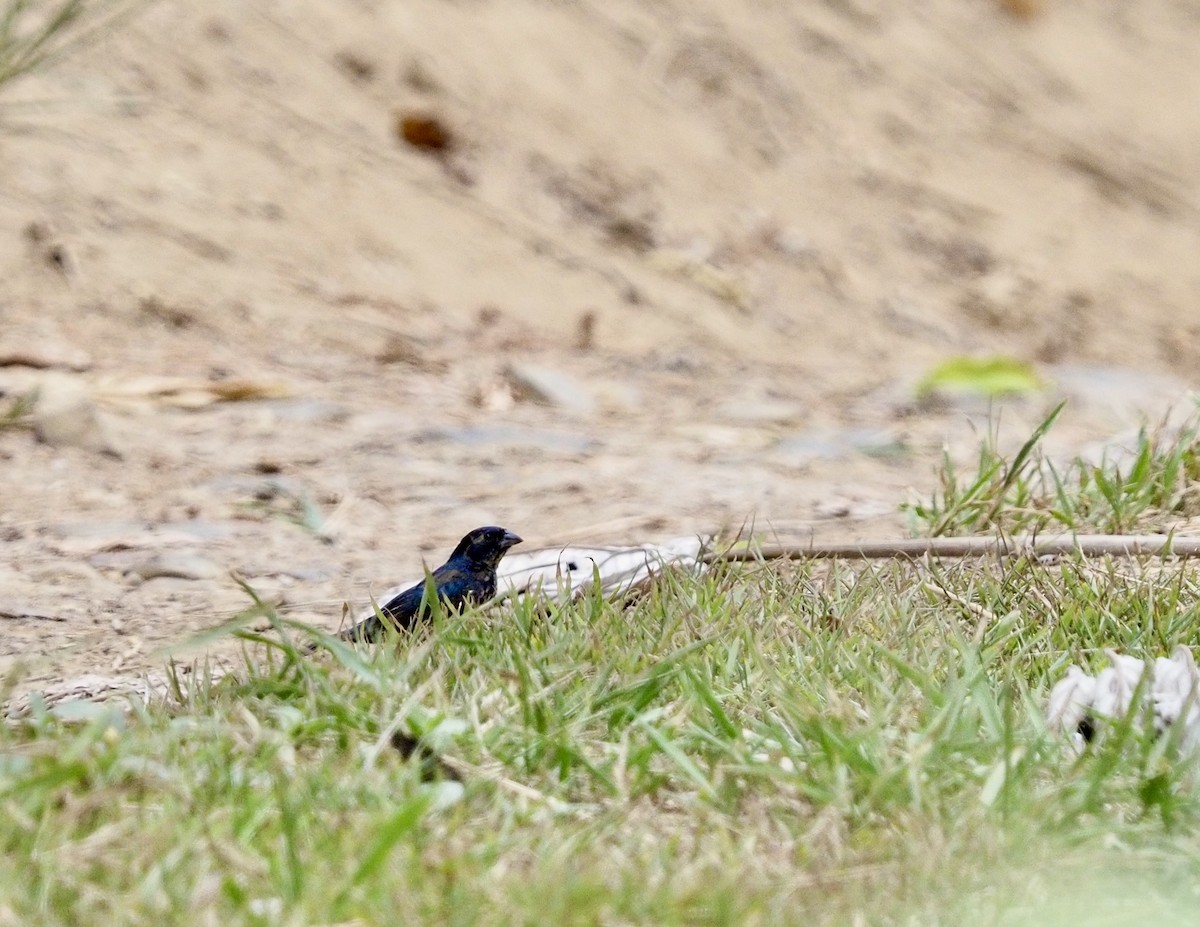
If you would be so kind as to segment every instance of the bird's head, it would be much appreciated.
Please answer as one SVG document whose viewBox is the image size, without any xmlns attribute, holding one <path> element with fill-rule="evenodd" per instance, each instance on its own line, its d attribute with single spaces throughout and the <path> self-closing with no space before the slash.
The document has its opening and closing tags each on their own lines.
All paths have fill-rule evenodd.
<svg viewBox="0 0 1200 927">
<path fill-rule="evenodd" d="M 494 569 L 509 548 L 522 542 L 522 538 L 512 532 L 500 527 L 490 526 L 475 529 L 468 533 L 460 542 L 451 555 L 451 559 L 464 558 L 478 565 L 490 567 Z"/>
</svg>

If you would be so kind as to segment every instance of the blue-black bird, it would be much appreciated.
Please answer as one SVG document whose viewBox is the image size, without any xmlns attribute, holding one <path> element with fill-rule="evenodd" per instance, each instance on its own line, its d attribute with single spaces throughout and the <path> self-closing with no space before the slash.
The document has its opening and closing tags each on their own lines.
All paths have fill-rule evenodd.
<svg viewBox="0 0 1200 927">
<path fill-rule="evenodd" d="M 447 562 L 432 572 L 432 580 L 442 606 L 459 610 L 469 605 L 485 603 L 495 596 L 497 583 L 496 569 L 506 551 L 523 540 L 518 535 L 501 527 L 489 526 L 475 529 L 465 536 L 451 554 Z M 428 618 L 430 608 L 425 599 L 426 584 L 423 580 L 379 605 L 378 613 L 339 633 L 339 639 L 356 642 L 375 642 L 382 638 L 389 628 L 409 632 L 418 619 Z"/>
</svg>

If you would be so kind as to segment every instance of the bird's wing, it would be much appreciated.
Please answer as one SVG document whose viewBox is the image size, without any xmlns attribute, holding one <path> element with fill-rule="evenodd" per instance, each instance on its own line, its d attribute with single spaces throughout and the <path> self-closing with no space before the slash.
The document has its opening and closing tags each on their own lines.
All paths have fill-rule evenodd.
<svg viewBox="0 0 1200 927">
<path fill-rule="evenodd" d="M 340 633 L 339 637 L 345 641 L 374 642 L 383 637 L 389 627 L 402 630 L 409 630 L 421 605 L 424 589 L 424 581 L 406 588 L 399 587 L 389 590 L 378 601 L 378 614 L 374 604 L 367 610 L 360 612 L 354 625 Z M 388 624 L 381 620 L 380 614 L 389 620 Z"/>
<path fill-rule="evenodd" d="M 422 579 L 414 582 L 392 586 L 376 599 L 380 612 L 394 621 L 394 626 L 405 631 L 410 630 L 421 607 L 427 580 Z M 432 578 L 440 598 L 453 604 L 460 605 L 470 575 L 453 563 L 446 563 L 432 572 Z M 381 637 L 384 630 L 373 604 L 357 613 L 355 626 L 341 633 L 344 639 L 374 641 Z M 371 630 L 376 636 L 360 636 L 355 630 L 361 626 Z"/>
<path fill-rule="evenodd" d="M 413 623 L 422 603 L 425 590 L 425 582 L 420 582 L 385 600 L 380 602 L 379 611 L 395 622 L 396 626 L 407 631 Z"/>
<path fill-rule="evenodd" d="M 434 572 L 433 576 L 440 599 L 445 603 L 456 608 L 461 608 L 468 597 L 480 598 L 485 584 L 476 574 L 467 567 L 454 562 L 450 562 Z"/>
</svg>

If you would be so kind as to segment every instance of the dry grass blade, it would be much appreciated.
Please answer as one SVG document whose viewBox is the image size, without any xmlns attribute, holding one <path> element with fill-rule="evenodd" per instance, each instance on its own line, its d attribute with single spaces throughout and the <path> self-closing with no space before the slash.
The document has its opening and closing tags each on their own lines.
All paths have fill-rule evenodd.
<svg viewBox="0 0 1200 927">
<path fill-rule="evenodd" d="M 119 20 L 135 10 L 148 0 L 64 0 L 56 4 L 39 3 L 32 0 L 10 0 L 0 13 L 0 87 L 52 63 L 65 52 L 94 39 L 117 24 Z"/>
<path fill-rule="evenodd" d="M 8 407 L 0 410 L 0 429 L 23 427 L 29 426 L 32 422 L 31 413 L 36 403 L 36 392 L 15 396 Z"/>
<path fill-rule="evenodd" d="M 94 391 L 96 399 L 111 405 L 138 408 L 159 406 L 192 409 L 199 409 L 218 403 L 287 398 L 295 392 L 289 385 L 280 381 L 251 379 L 245 378 L 214 381 L 174 377 L 144 375 L 109 380 L 98 384 Z"/>
</svg>

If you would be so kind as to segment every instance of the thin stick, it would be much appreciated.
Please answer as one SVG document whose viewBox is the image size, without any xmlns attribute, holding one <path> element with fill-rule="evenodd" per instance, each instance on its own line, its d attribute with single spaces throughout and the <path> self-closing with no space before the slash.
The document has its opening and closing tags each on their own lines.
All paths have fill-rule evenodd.
<svg viewBox="0 0 1200 927">
<path fill-rule="evenodd" d="M 948 537 L 843 543 L 773 544 L 713 552 L 704 557 L 705 562 L 738 562 L 779 559 L 915 559 L 924 557 L 949 558 L 1027 555 L 1044 556 L 1077 554 L 1086 557 L 1129 557 L 1150 556 L 1187 558 L 1200 556 L 1200 538 L 1165 535 L 1063 535 L 1051 536 L 1017 535 L 1008 538 L 985 537 Z"/>
</svg>

